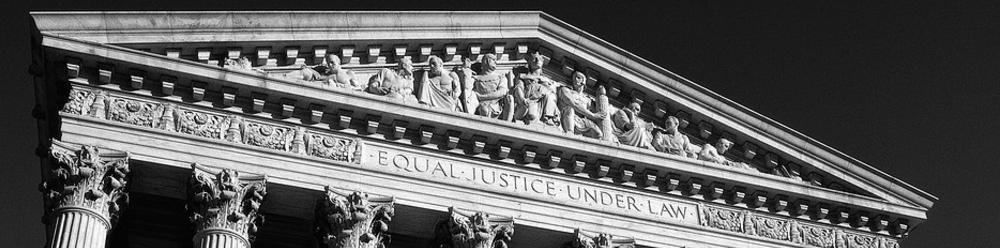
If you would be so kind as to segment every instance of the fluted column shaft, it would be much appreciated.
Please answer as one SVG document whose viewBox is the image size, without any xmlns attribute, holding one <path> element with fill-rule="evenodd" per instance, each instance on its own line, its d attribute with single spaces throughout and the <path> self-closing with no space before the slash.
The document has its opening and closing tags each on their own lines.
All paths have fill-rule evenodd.
<svg viewBox="0 0 1000 248">
<path fill-rule="evenodd" d="M 53 224 L 54 229 L 49 240 L 49 248 L 104 248 L 106 243 L 106 238 L 111 227 L 108 221 L 98 214 L 86 209 L 76 208 L 62 208 L 57 211 Z"/>
<path fill-rule="evenodd" d="M 201 231 L 194 237 L 194 243 L 196 248 L 246 248 L 250 247 L 249 240 L 248 240 L 240 235 L 224 229 L 210 229 Z"/>
</svg>

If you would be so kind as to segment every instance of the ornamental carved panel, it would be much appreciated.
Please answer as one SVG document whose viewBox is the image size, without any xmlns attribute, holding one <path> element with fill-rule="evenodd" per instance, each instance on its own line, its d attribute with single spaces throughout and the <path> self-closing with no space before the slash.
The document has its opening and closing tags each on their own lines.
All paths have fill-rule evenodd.
<svg viewBox="0 0 1000 248">
<path fill-rule="evenodd" d="M 747 234 L 778 240 L 789 240 L 790 236 L 791 220 L 783 219 L 759 215 L 751 214 L 747 216 L 744 227 Z"/>
<path fill-rule="evenodd" d="M 248 119 L 244 119 L 243 143 L 248 145 L 271 149 L 282 151 L 287 151 L 290 142 L 294 135 L 294 132 L 292 128 L 286 126 L 272 125 Z"/>
<path fill-rule="evenodd" d="M 852 232 L 837 231 L 836 242 L 836 248 L 875 248 L 879 247 L 880 243 L 878 238 L 874 236 L 861 234 Z"/>
<path fill-rule="evenodd" d="M 355 139 L 344 137 L 340 137 L 311 131 L 307 131 L 306 134 L 308 137 L 306 153 L 311 156 L 323 158 L 338 161 L 351 162 L 360 163 L 362 148 L 360 142 Z"/>
<path fill-rule="evenodd" d="M 177 131 L 181 133 L 212 139 L 221 139 L 224 126 L 227 120 L 226 116 L 221 115 L 208 112 L 200 111 L 188 108 L 179 108 Z"/>
<path fill-rule="evenodd" d="M 108 101 L 107 119 L 124 123 L 137 126 L 153 128 L 155 124 L 163 113 L 163 105 L 156 102 L 128 98 L 118 97 L 110 97 Z"/>
<path fill-rule="evenodd" d="M 700 218 L 701 224 L 705 226 L 733 232 L 743 233 L 744 218 L 746 214 L 746 211 L 741 211 L 702 205 L 702 212 Z"/>
<path fill-rule="evenodd" d="M 798 222 L 792 222 L 793 224 L 791 231 L 791 239 L 794 243 L 803 244 L 814 247 L 827 248 L 835 248 L 835 233 L 834 229 L 818 225 L 815 225 Z"/>
<path fill-rule="evenodd" d="M 62 110 L 62 112 L 78 115 L 86 115 L 90 107 L 93 103 L 95 96 L 94 92 L 89 90 L 85 90 L 77 88 L 71 88 L 68 101 L 65 104 Z"/>
</svg>

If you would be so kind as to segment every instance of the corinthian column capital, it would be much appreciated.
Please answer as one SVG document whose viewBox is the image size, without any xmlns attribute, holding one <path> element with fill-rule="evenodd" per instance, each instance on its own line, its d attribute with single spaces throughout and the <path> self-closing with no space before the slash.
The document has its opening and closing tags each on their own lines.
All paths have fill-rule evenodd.
<svg viewBox="0 0 1000 248">
<path fill-rule="evenodd" d="M 99 217 L 109 229 L 117 219 L 120 210 L 123 205 L 127 204 L 128 198 L 126 186 L 129 169 L 128 161 L 129 153 L 104 149 L 88 145 L 76 146 L 56 140 L 52 140 L 50 155 L 54 161 L 52 169 L 48 173 L 48 179 L 40 185 L 40 189 L 43 193 L 46 215 L 44 222 L 49 223 L 54 213 L 66 208 L 72 208 L 87 212 Z"/>
<path fill-rule="evenodd" d="M 573 241 L 567 243 L 563 248 L 631 248 L 635 247 L 635 243 L 634 239 L 626 237 L 614 236 L 609 234 L 603 233 L 590 232 L 577 228 L 575 231 L 575 237 Z"/>
<path fill-rule="evenodd" d="M 483 212 L 478 212 L 472 213 L 459 210 L 450 206 L 448 218 L 439 222 L 435 230 L 436 234 L 435 247 L 450 248 L 507 248 L 513 234 L 514 228 L 514 219 L 510 217 L 492 216 Z"/>
<path fill-rule="evenodd" d="M 217 172 L 210 171 L 197 163 L 192 165 L 192 176 L 189 181 L 188 190 L 188 201 L 187 208 L 196 231 L 194 239 L 195 247 L 225 248 L 230 247 L 250 247 L 250 243 L 263 219 L 259 215 L 259 208 L 266 195 L 266 176 L 241 176 L 237 171 L 225 169 Z"/>
<path fill-rule="evenodd" d="M 336 190 L 327 185 L 326 190 L 326 196 L 319 200 L 317 206 L 316 221 L 317 225 L 316 232 L 321 247 L 338 248 L 383 248 L 389 245 L 388 225 L 394 214 L 394 197 L 387 197 L 369 196 L 363 193 L 356 192 L 348 193 Z"/>
</svg>

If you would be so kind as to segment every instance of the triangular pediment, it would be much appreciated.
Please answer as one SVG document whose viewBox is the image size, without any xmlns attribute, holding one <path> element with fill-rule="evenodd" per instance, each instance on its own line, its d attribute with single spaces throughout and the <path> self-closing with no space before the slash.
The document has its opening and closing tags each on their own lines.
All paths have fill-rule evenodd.
<svg viewBox="0 0 1000 248">
<path fill-rule="evenodd" d="M 509 148 L 562 152 L 564 159 L 574 160 L 578 156 L 588 159 L 585 163 L 631 166 L 630 171 L 638 176 L 653 170 L 655 177 L 682 180 L 699 179 L 749 187 L 775 195 L 775 191 L 792 198 L 843 205 L 858 210 L 889 213 L 919 222 L 937 198 L 707 89 L 542 12 L 146 12 L 32 13 L 44 43 L 78 47 L 67 60 L 70 65 L 99 68 L 113 62 L 84 60 L 85 55 L 98 55 L 148 68 L 151 76 L 156 68 L 191 68 L 191 74 L 170 77 L 204 77 L 177 84 L 195 88 L 202 82 L 222 81 L 218 86 L 199 86 L 224 97 L 228 88 L 235 97 L 254 98 L 255 92 L 268 94 L 261 101 L 297 100 L 314 103 L 326 106 L 357 106 L 354 116 L 372 115 L 414 125 L 426 125 L 441 132 L 460 131 L 464 139 L 474 140 L 483 135 L 483 143 Z M 462 65 L 463 57 L 477 61 L 487 54 L 498 55 L 498 73 L 520 78 L 532 52 L 542 53 L 548 62 L 540 71 L 553 82 L 552 95 L 558 95 L 559 86 L 570 87 L 574 71 L 587 76 L 583 92 L 590 99 L 607 98 L 610 106 L 605 110 L 609 118 L 629 103 L 640 102 L 639 118 L 649 124 L 647 132 L 663 129 L 668 116 L 677 117 L 680 131 L 688 136 L 693 154 L 725 137 L 735 145 L 722 155 L 736 167 L 658 151 L 654 147 L 638 148 L 616 139 L 598 139 L 563 133 L 561 127 L 537 122 L 530 124 L 437 109 L 404 100 L 388 100 L 365 91 L 322 86 L 317 82 L 290 78 L 286 75 L 321 63 L 327 54 L 335 54 L 363 85 L 405 56 L 413 60 L 418 82 L 426 72 L 430 55 L 441 57 L 449 71 Z M 238 63 L 225 66 L 227 60 L 245 58 L 247 66 L 241 69 Z M 301 85 L 325 89 L 311 91 Z M 745 163 L 746 169 L 736 168 Z"/>
</svg>

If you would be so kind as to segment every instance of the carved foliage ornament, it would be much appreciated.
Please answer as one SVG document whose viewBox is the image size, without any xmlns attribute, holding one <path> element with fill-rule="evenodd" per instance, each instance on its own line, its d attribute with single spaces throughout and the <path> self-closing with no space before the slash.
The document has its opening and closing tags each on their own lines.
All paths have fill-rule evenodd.
<svg viewBox="0 0 1000 248">
<path fill-rule="evenodd" d="M 835 234 L 834 229 L 824 227 L 817 225 L 806 224 L 793 221 L 793 225 L 791 229 L 791 241 L 797 243 L 808 245 L 813 247 L 828 248 L 834 248 Z"/>
<path fill-rule="evenodd" d="M 735 232 L 742 233 L 744 229 L 744 219 L 746 215 L 746 211 L 733 210 L 725 208 L 720 208 L 703 205 L 701 206 L 702 212 L 700 216 L 700 221 L 702 225 L 714 228 Z"/>
<path fill-rule="evenodd" d="M 361 144 L 357 140 L 344 137 L 340 137 L 314 132 L 307 132 L 308 141 L 306 152 L 308 155 L 338 161 L 360 163 L 361 153 Z"/>
<path fill-rule="evenodd" d="M 122 207 L 128 203 L 127 186 L 129 167 L 128 163 L 129 153 L 106 150 L 91 146 L 74 147 L 56 140 L 52 140 L 51 155 L 54 162 L 46 180 L 40 186 L 43 195 L 46 212 L 43 221 L 47 223 L 52 216 L 52 212 L 60 208 L 69 207 L 75 207 L 88 209 L 101 215 L 111 224 L 115 222 Z"/>
<path fill-rule="evenodd" d="M 263 222 L 263 217 L 259 215 L 259 208 L 266 194 L 266 176 L 239 176 L 238 172 L 231 170 L 222 170 L 215 174 L 211 174 L 197 164 L 192 165 L 193 175 L 189 180 L 187 209 L 190 215 L 190 219 L 198 232 L 210 229 L 223 229 L 237 234 L 251 242 L 258 226 Z"/>
<path fill-rule="evenodd" d="M 387 232 L 394 213 L 394 197 L 370 197 L 366 194 L 356 192 L 349 194 L 345 194 L 328 187 L 326 189 L 326 197 L 319 200 L 316 210 L 316 217 L 317 221 L 316 234 L 321 247 L 338 248 L 383 248 L 388 246 L 390 238 Z"/>
<path fill-rule="evenodd" d="M 491 216 L 485 213 L 479 212 L 472 214 L 461 212 L 453 207 L 449 209 L 449 218 L 439 222 L 435 231 L 436 233 L 435 247 L 440 248 L 507 248 L 513 234 L 513 218 Z"/>
<path fill-rule="evenodd" d="M 107 119 L 133 125 L 152 128 L 156 122 L 158 122 L 163 113 L 164 106 L 160 103 L 134 99 L 118 97 L 109 97 L 107 115 Z"/>
<path fill-rule="evenodd" d="M 613 235 L 602 233 L 591 233 L 578 228 L 575 232 L 576 237 L 572 241 L 567 243 L 563 248 L 631 248 L 635 247 L 635 242 L 632 238 L 612 236 Z"/>
<path fill-rule="evenodd" d="M 748 214 L 745 221 L 744 226 L 746 233 L 749 234 L 761 237 L 778 240 L 790 240 L 791 220 L 758 215 L 752 214 Z"/>
</svg>

